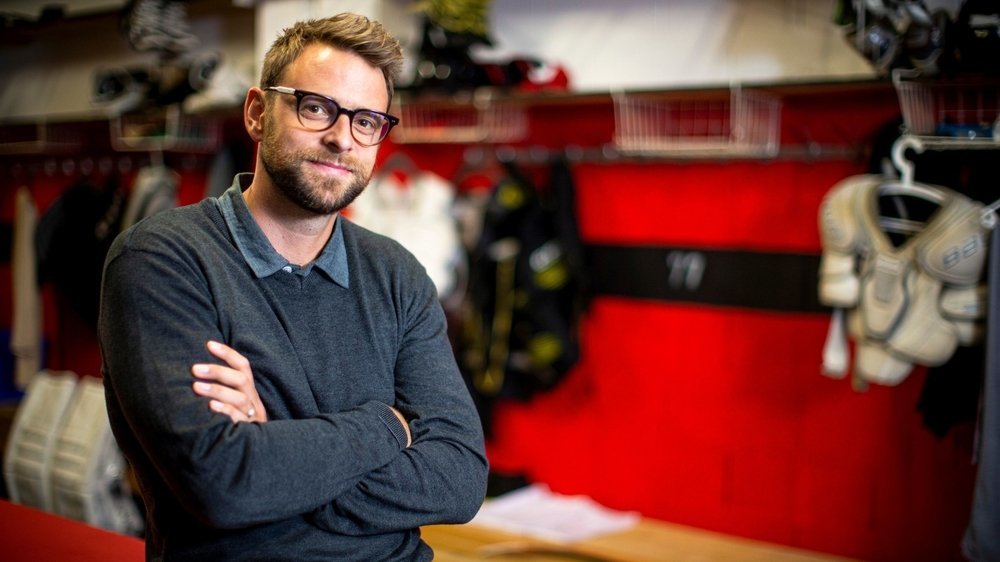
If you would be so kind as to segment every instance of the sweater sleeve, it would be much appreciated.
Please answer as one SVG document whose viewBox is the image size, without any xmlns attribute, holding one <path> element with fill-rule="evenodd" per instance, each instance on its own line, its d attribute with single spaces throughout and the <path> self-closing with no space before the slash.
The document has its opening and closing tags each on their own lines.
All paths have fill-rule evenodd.
<svg viewBox="0 0 1000 562">
<path fill-rule="evenodd" d="M 422 525 L 466 522 L 476 514 L 485 496 L 488 465 L 484 449 L 482 426 L 468 391 L 456 365 L 446 330 L 446 320 L 432 283 L 423 274 L 414 282 L 419 289 L 409 292 L 403 316 L 404 329 L 395 369 L 397 406 L 410 420 L 414 443 L 390 463 L 371 472 L 356 485 L 313 513 L 314 523 L 322 528 L 344 534 L 370 534 L 417 528 Z"/>
<path fill-rule="evenodd" d="M 106 262 L 99 331 L 109 411 L 117 437 L 131 461 L 142 467 L 143 487 L 165 487 L 183 508 L 206 525 L 223 528 L 238 528 L 305 514 L 354 486 L 362 477 L 398 458 L 404 445 L 394 436 L 391 424 L 399 424 L 385 404 L 369 401 L 344 412 L 323 414 L 311 419 L 275 420 L 265 424 L 231 423 L 228 417 L 210 411 L 204 398 L 193 394 L 191 368 L 195 362 L 217 362 L 204 347 L 209 338 L 223 341 L 214 304 L 196 260 L 167 245 L 142 245 L 141 249 L 129 248 L 128 234 L 119 236 Z"/>
</svg>

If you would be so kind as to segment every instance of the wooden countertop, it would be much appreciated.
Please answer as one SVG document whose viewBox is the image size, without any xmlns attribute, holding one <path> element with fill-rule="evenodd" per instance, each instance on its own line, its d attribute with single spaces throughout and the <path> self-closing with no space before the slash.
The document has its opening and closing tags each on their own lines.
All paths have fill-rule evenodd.
<svg viewBox="0 0 1000 562">
<path fill-rule="evenodd" d="M 846 562 L 852 559 L 743 538 L 650 519 L 642 519 L 638 525 L 626 531 L 603 535 L 572 544 L 560 544 L 477 525 L 437 525 L 422 527 L 422 535 L 435 551 L 435 562 L 493 561 L 547 562 L 572 560 L 594 562 L 650 562 L 659 561 L 682 562 L 734 562 L 738 561 L 781 562 Z"/>
</svg>

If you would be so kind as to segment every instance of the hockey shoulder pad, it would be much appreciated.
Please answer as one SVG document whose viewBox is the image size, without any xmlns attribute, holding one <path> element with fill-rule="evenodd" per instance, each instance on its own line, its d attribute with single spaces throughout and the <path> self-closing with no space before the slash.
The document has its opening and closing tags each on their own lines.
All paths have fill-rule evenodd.
<svg viewBox="0 0 1000 562">
<path fill-rule="evenodd" d="M 858 254 L 863 246 L 863 233 L 859 225 L 857 208 L 859 192 L 865 188 L 880 181 L 877 175 L 857 175 L 842 180 L 829 191 L 821 202 L 818 219 L 822 250 L 819 277 L 819 300 L 824 305 L 843 308 L 854 307 L 858 303 L 859 287 L 857 275 Z"/>
</svg>

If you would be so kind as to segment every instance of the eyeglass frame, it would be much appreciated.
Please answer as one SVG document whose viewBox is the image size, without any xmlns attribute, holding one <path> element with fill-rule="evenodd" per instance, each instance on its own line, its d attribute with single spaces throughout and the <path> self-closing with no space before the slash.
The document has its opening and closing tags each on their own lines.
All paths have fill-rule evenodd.
<svg viewBox="0 0 1000 562">
<path fill-rule="evenodd" d="M 387 138 L 392 128 L 399 124 L 400 118 L 387 113 L 364 108 L 354 109 L 348 109 L 332 98 L 319 93 L 283 86 L 272 86 L 263 88 L 264 91 L 271 91 L 296 97 L 295 115 L 300 125 L 311 131 L 318 132 L 326 131 L 333 127 L 341 115 L 348 115 L 352 139 L 366 147 L 376 146 Z M 315 96 L 328 102 L 337 108 L 336 114 L 329 121 L 328 125 L 319 129 L 314 129 L 303 123 L 300 110 L 302 100 L 307 96 Z M 353 123 L 355 116 L 358 112 L 363 112 L 378 115 L 386 119 L 385 133 L 376 143 L 367 144 L 356 137 Z"/>
</svg>

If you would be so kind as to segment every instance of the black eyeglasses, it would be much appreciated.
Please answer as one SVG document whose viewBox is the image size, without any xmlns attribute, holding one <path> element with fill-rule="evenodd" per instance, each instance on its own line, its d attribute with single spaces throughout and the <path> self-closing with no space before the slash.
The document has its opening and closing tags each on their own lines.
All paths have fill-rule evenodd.
<svg viewBox="0 0 1000 562">
<path fill-rule="evenodd" d="M 383 141 L 393 127 L 399 123 L 399 119 L 386 113 L 365 109 L 346 109 L 329 97 L 316 93 L 283 86 L 264 87 L 264 90 L 295 96 L 297 101 L 296 112 L 300 124 L 307 129 L 315 131 L 323 131 L 332 127 L 341 114 L 347 115 L 350 120 L 352 135 L 355 141 L 364 146 L 374 146 Z"/>
</svg>

